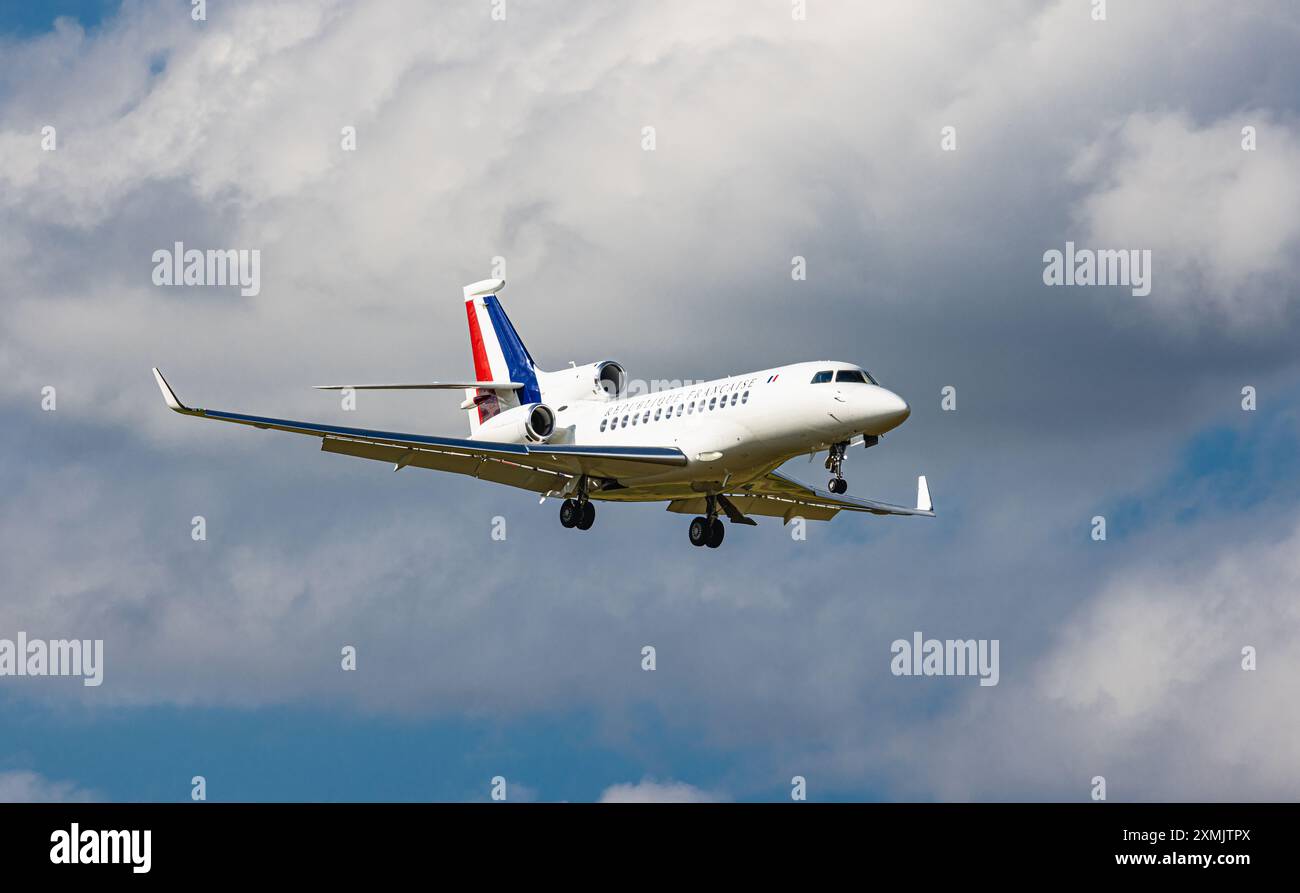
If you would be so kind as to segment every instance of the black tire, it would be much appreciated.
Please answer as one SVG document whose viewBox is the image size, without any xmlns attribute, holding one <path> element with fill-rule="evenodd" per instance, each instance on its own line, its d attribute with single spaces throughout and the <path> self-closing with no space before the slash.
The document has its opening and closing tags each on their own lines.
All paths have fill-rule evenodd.
<svg viewBox="0 0 1300 893">
<path fill-rule="evenodd" d="M 560 511 L 560 520 L 562 525 L 567 528 L 572 528 L 577 524 L 580 517 L 579 506 L 573 499 L 567 499 L 561 504 Z"/>
<path fill-rule="evenodd" d="M 829 491 L 835 494 L 842 494 L 846 492 L 847 488 L 847 482 L 841 478 L 834 478 L 829 481 Z"/>
<path fill-rule="evenodd" d="M 718 518 L 714 518 L 709 531 L 708 539 L 706 545 L 710 548 L 718 548 L 723 541 L 725 534 L 725 528 L 723 522 Z"/>
<path fill-rule="evenodd" d="M 589 501 L 582 504 L 580 513 L 576 523 L 576 527 L 581 530 L 587 530 L 591 528 L 594 523 L 596 511 L 593 504 Z"/>
<path fill-rule="evenodd" d="M 690 523 L 688 534 L 690 541 L 695 547 L 703 546 L 708 542 L 710 529 L 709 528 L 708 519 L 704 517 L 696 517 Z"/>
</svg>

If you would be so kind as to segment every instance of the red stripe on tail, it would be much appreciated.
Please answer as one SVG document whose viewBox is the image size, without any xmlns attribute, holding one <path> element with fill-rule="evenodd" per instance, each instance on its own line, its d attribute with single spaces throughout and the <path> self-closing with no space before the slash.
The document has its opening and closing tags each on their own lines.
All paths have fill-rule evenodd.
<svg viewBox="0 0 1300 893">
<path fill-rule="evenodd" d="M 481 330 L 478 322 L 475 301 L 469 300 L 465 301 L 476 380 L 485 381 L 493 380 Z M 489 407 L 488 403 L 496 401 L 486 401 L 478 405 L 477 409 L 480 423 L 494 415 L 498 407 L 494 406 Z M 483 393 L 482 389 L 475 389 L 475 395 Z"/>
</svg>

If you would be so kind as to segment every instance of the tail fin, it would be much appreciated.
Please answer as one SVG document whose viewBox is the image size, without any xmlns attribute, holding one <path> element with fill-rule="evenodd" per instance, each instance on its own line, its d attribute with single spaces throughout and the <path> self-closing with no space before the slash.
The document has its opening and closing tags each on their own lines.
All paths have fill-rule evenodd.
<svg viewBox="0 0 1300 893">
<path fill-rule="evenodd" d="M 464 286 L 464 297 L 476 379 L 480 381 L 509 381 L 522 383 L 524 388 L 514 391 L 474 389 L 466 389 L 466 403 L 469 414 L 471 435 L 476 432 L 480 424 L 503 410 L 517 406 L 541 401 L 536 364 L 506 314 L 498 298 L 505 285 L 503 279 L 488 279 Z"/>
</svg>

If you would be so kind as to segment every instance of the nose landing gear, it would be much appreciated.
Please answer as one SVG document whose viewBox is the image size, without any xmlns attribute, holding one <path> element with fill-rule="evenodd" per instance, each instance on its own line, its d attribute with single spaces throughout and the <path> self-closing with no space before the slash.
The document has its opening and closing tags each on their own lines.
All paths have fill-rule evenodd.
<svg viewBox="0 0 1300 893">
<path fill-rule="evenodd" d="M 832 471 L 834 477 L 829 481 L 828 488 L 833 494 L 844 494 L 847 490 L 847 483 L 843 475 L 843 466 L 848 445 L 847 441 L 831 445 L 825 465 L 826 469 Z"/>
</svg>

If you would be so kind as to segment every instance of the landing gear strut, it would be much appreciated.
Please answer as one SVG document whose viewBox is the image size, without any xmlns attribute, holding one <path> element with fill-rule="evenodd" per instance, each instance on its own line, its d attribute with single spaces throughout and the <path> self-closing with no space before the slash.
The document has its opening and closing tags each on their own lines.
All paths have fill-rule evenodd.
<svg viewBox="0 0 1300 893">
<path fill-rule="evenodd" d="M 834 475 L 829 482 L 828 489 L 835 494 L 844 494 L 847 490 L 847 483 L 843 475 L 843 467 L 848 442 L 843 442 L 831 445 L 825 466 Z"/>
<path fill-rule="evenodd" d="M 595 522 L 595 509 L 587 494 L 586 479 L 584 476 L 579 483 L 577 499 L 565 499 L 560 508 L 560 520 L 562 525 L 567 528 L 576 528 L 582 530 L 589 530 Z"/>
<path fill-rule="evenodd" d="M 706 499 L 706 509 L 707 515 L 694 518 L 690 523 L 689 530 L 689 539 L 693 546 L 706 546 L 710 548 L 719 548 L 725 536 L 725 528 L 717 513 L 717 499 L 710 494 Z"/>
</svg>

